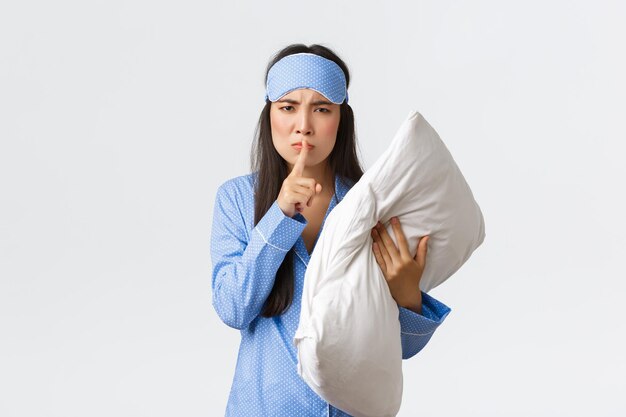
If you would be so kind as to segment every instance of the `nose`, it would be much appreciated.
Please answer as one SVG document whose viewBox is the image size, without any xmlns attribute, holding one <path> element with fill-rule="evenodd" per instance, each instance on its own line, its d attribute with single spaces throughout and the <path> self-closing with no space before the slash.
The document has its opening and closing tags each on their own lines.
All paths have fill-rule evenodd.
<svg viewBox="0 0 626 417">
<path fill-rule="evenodd" d="M 297 133 L 302 133 L 300 134 L 310 136 L 312 133 L 312 127 L 310 117 L 307 113 L 308 112 L 302 111 L 297 123 Z"/>
</svg>

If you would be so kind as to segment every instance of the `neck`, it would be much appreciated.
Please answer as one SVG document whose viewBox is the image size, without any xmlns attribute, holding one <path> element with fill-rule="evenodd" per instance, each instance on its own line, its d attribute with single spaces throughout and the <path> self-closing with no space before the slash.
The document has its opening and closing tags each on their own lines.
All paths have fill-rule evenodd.
<svg viewBox="0 0 626 417">
<path fill-rule="evenodd" d="M 335 191 L 334 186 L 335 179 L 331 169 L 326 160 L 318 164 L 313 166 L 305 166 L 303 172 L 303 177 L 308 178 L 312 178 L 322 185 L 322 194 L 327 192 L 331 194 Z M 293 165 L 288 163 L 287 162 L 289 173 L 293 169 Z"/>
</svg>

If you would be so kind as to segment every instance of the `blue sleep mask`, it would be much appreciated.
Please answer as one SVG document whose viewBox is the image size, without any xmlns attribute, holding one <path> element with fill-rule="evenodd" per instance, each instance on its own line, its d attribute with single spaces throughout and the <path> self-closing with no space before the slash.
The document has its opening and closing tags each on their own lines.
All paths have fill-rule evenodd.
<svg viewBox="0 0 626 417">
<path fill-rule="evenodd" d="M 291 91 L 302 88 L 308 88 L 314 90 L 323 95 L 330 101 L 336 104 L 341 104 L 344 100 L 348 103 L 348 96 L 345 75 L 341 68 L 333 61 L 312 53 L 296 53 L 282 58 L 270 68 L 267 79 L 265 100 L 276 101 Z"/>
</svg>

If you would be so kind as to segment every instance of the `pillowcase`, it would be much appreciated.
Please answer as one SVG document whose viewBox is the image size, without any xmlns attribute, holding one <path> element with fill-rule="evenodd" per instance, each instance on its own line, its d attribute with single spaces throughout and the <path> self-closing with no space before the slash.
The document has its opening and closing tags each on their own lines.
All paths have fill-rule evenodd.
<svg viewBox="0 0 626 417">
<path fill-rule="evenodd" d="M 379 219 L 397 246 L 397 241 L 389 221 L 394 215 L 399 217 L 410 251 L 414 256 L 420 238 L 429 235 L 426 264 L 420 283 L 421 290 L 427 292 L 444 282 L 460 268 L 485 238 L 483 215 L 468 185 L 450 153 L 436 132 L 418 111 L 411 111 L 400 127 L 387 150 L 348 192 L 328 216 L 311 256 L 305 276 L 299 325 L 294 338 L 298 353 L 298 373 L 315 392 L 334 406 L 355 416 L 374 417 L 395 416 L 399 410 L 402 396 L 402 352 L 398 305 L 392 297 L 385 279 L 372 251 L 371 230 Z"/>
</svg>

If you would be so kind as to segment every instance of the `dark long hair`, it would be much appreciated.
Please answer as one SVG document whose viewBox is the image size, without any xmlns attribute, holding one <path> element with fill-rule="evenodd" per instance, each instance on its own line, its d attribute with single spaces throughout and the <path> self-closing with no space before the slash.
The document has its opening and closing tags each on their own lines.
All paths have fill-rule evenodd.
<svg viewBox="0 0 626 417">
<path fill-rule="evenodd" d="M 255 132 L 250 158 L 252 171 L 257 173 L 254 190 L 255 208 L 254 222 L 255 226 L 267 212 L 278 197 L 283 182 L 289 173 L 287 163 L 274 148 L 271 134 L 270 115 L 271 101 L 267 99 L 261 113 Z M 346 179 L 356 182 L 360 179 L 363 173 L 357 154 L 353 111 L 345 101 L 340 105 L 340 118 L 335 145 L 329 156 L 329 165 L 334 178 L 336 174 Z M 265 317 L 269 317 L 281 314 L 288 309 L 292 302 L 294 291 L 294 277 L 293 273 L 294 249 L 290 248 L 276 274 L 275 281 L 272 290 L 265 303 L 261 314 Z M 333 61 L 338 64 L 345 74 L 347 86 L 349 86 L 350 78 L 347 66 L 333 51 L 324 46 L 316 44 L 309 46 L 302 44 L 292 44 L 277 52 L 268 64 L 265 73 L 265 84 L 269 70 L 278 61 L 284 57 L 292 54 L 306 52 L 315 54 Z"/>
</svg>

